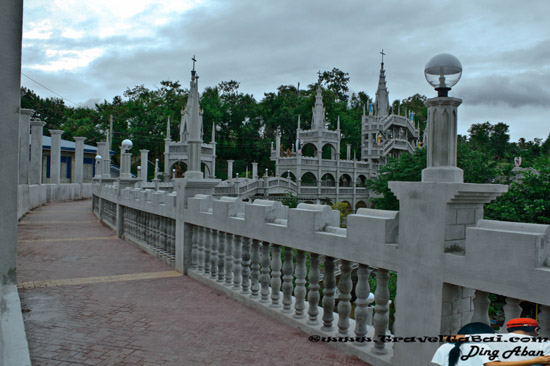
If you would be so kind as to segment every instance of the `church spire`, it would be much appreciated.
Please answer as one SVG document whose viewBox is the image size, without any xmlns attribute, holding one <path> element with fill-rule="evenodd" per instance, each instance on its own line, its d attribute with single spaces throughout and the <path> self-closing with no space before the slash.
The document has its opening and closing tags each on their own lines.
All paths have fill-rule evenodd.
<svg viewBox="0 0 550 366">
<path fill-rule="evenodd" d="M 376 115 L 383 117 L 388 115 L 389 105 L 389 98 L 388 91 L 386 85 L 385 73 L 384 66 L 383 58 L 385 54 L 383 50 L 381 51 L 382 59 L 380 73 L 379 78 L 378 89 L 376 93 L 376 99 L 375 103 Z"/>
</svg>

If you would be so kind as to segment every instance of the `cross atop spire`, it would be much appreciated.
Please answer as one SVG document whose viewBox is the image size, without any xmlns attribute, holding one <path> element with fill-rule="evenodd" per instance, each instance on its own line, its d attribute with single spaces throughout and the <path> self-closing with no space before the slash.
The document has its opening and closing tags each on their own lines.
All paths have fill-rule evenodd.
<svg viewBox="0 0 550 366">
<path fill-rule="evenodd" d="M 381 60 L 382 64 L 384 63 L 383 59 L 384 55 L 386 55 L 383 50 L 382 48 L 382 51 L 380 53 L 382 56 L 382 62 Z"/>
<path fill-rule="evenodd" d="M 320 85 L 321 80 L 321 76 L 322 74 L 319 69 L 318 74 L 318 81 Z"/>
<path fill-rule="evenodd" d="M 197 61 L 195 56 L 194 54 L 192 58 L 193 64 L 193 72 L 195 72 L 195 64 Z"/>
</svg>

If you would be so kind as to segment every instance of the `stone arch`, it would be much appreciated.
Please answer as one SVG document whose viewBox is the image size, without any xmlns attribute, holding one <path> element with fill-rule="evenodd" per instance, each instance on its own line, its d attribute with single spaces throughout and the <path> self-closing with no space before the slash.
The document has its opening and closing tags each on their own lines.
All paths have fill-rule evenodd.
<svg viewBox="0 0 550 366">
<path fill-rule="evenodd" d="M 331 160 L 335 160 L 336 158 L 336 150 L 335 146 L 330 143 L 326 143 L 322 148 L 322 159 Z"/>
<path fill-rule="evenodd" d="M 304 186 L 317 186 L 317 178 L 314 173 L 310 172 L 306 172 L 306 173 L 302 175 L 301 180 L 301 185 Z"/>
<path fill-rule="evenodd" d="M 347 174 L 342 174 L 339 179 L 339 186 L 342 187 L 352 187 L 352 181 L 351 176 L 350 176 Z"/>
<path fill-rule="evenodd" d="M 288 178 L 289 174 L 290 175 L 290 179 L 294 182 L 296 182 L 296 176 L 292 173 L 294 172 L 287 171 L 282 174 L 282 177 L 287 178 Z"/>
<path fill-rule="evenodd" d="M 366 176 L 361 174 L 361 175 L 358 176 L 356 182 L 356 186 L 360 187 L 364 187 L 366 184 L 367 179 Z"/>
<path fill-rule="evenodd" d="M 208 165 L 206 163 L 202 162 L 201 163 L 201 172 L 205 173 L 204 174 L 204 178 L 208 178 L 210 175 L 210 169 Z"/>
<path fill-rule="evenodd" d="M 317 155 L 317 146 L 311 143 L 306 143 L 302 148 L 302 155 L 308 157 L 316 157 Z"/>
<path fill-rule="evenodd" d="M 324 186 L 329 187 L 333 187 L 337 184 L 336 183 L 334 176 L 330 173 L 325 173 L 321 178 L 321 185 Z"/>
<path fill-rule="evenodd" d="M 356 211 L 361 208 L 367 208 L 367 204 L 363 201 L 361 200 L 356 203 L 355 208 Z"/>
<path fill-rule="evenodd" d="M 348 212 L 351 212 L 352 210 L 352 206 L 350 202 L 343 200 L 345 201 L 340 201 L 345 204 L 348 210 Z"/>
<path fill-rule="evenodd" d="M 187 170 L 188 170 L 188 166 L 186 162 L 183 160 L 179 160 L 175 162 L 170 166 L 170 174 L 172 174 L 172 170 L 175 169 L 176 169 L 176 178 L 182 178 Z"/>
</svg>

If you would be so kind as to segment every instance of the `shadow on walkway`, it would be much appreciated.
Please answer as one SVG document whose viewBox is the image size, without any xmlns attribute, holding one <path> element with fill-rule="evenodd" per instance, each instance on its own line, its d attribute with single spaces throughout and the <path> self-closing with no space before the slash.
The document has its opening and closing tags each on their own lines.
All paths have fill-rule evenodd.
<svg viewBox="0 0 550 366">
<path fill-rule="evenodd" d="M 91 209 L 91 200 L 51 204 L 35 209 L 26 215 L 19 223 L 18 264 L 18 279 L 26 329 L 33 365 L 330 365 L 366 365 L 363 361 L 334 349 L 323 343 L 309 343 L 307 334 L 278 322 L 239 303 L 188 277 L 183 277 L 163 262 L 151 256 L 132 244 L 117 238 L 112 231 L 98 222 Z"/>
</svg>

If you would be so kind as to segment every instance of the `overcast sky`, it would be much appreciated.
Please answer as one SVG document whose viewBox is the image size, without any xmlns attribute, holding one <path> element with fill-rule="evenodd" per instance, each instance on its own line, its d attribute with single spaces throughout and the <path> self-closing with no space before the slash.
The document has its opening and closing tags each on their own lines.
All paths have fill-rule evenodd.
<svg viewBox="0 0 550 366">
<path fill-rule="evenodd" d="M 350 92 L 364 91 L 371 96 L 375 94 L 380 66 L 380 51 L 384 48 L 387 83 L 391 101 L 418 93 L 433 97 L 435 93 L 424 79 L 424 66 L 433 55 L 443 52 L 454 54 L 463 64 L 463 77 L 449 94 L 464 100 L 459 109 L 459 133 L 466 134 L 471 123 L 503 121 L 509 125 L 512 139 L 547 138 L 550 129 L 550 0 L 451 1 L 437 0 L 394 1 L 366 0 L 95 0 L 25 0 L 24 17 L 22 84 L 44 97 L 57 96 L 34 81 L 65 97 L 66 105 L 89 105 L 121 95 L 129 87 L 142 84 L 149 88 L 157 88 L 162 80 L 179 80 L 184 86 L 188 85 L 193 54 L 197 57 L 197 70 L 202 88 L 230 80 L 240 81 L 241 92 L 253 94 L 258 101 L 282 84 L 307 85 L 316 81 L 317 72 L 338 68 L 350 74 Z"/>
</svg>

